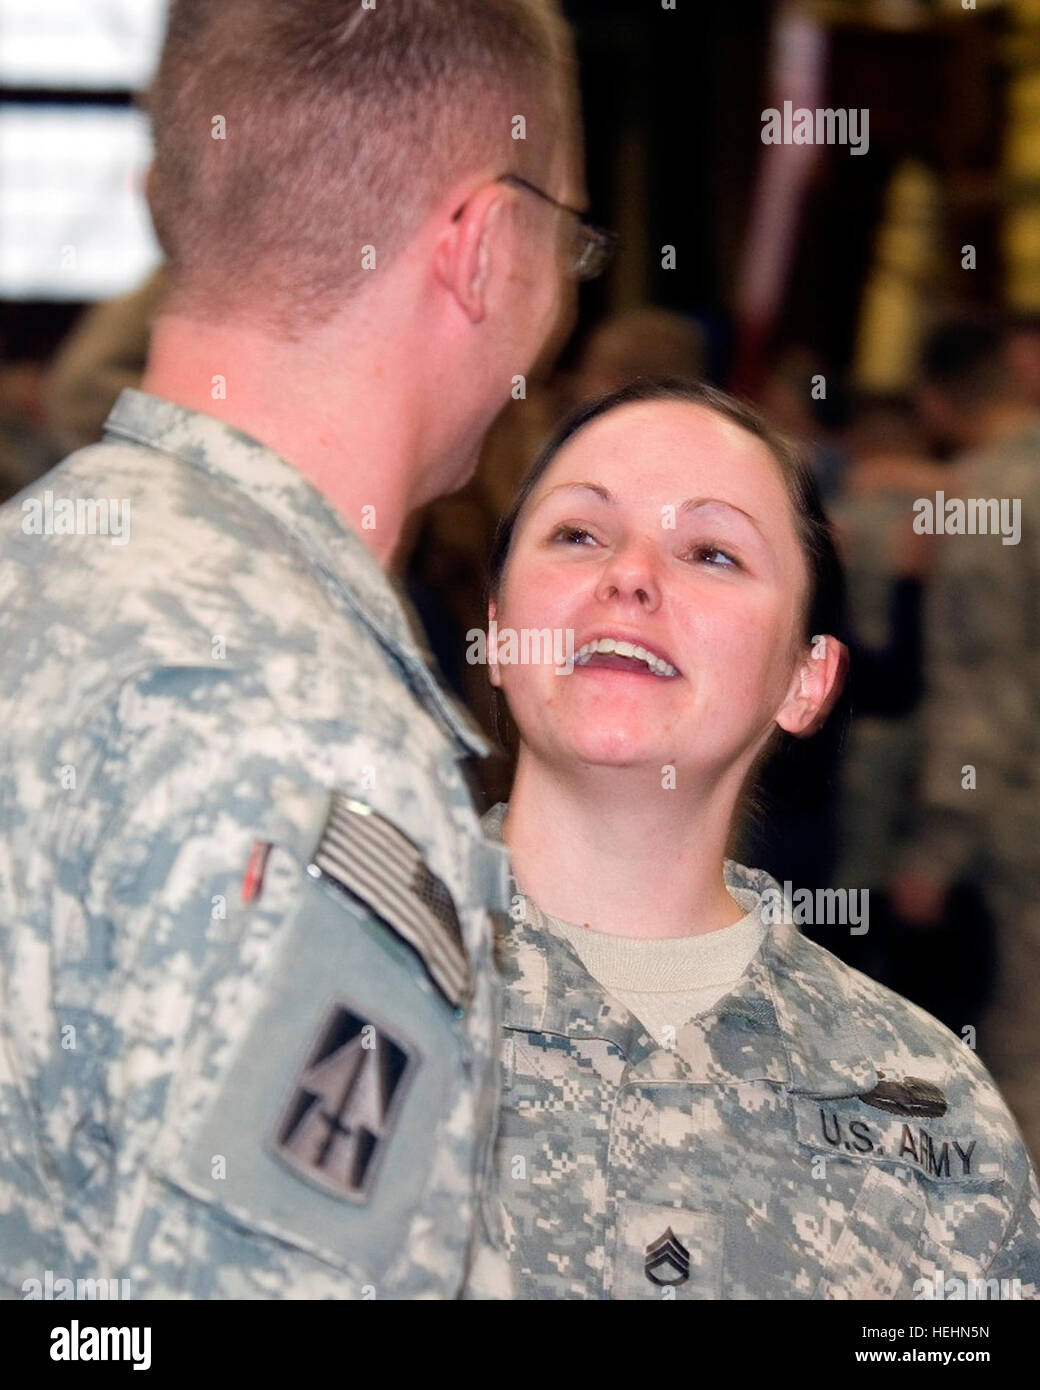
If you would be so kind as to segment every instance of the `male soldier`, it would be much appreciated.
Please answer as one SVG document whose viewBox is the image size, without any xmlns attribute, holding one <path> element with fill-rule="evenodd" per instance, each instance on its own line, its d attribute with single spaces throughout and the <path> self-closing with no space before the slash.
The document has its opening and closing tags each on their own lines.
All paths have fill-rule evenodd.
<svg viewBox="0 0 1040 1390">
<path fill-rule="evenodd" d="M 557 14 L 535 0 L 384 0 L 371 10 L 337 0 L 175 0 L 153 100 L 157 157 L 149 192 L 171 279 L 142 392 L 125 391 L 109 417 L 105 441 L 73 455 L 0 514 L 0 730 L 0 942 L 0 1282 L 17 1298 L 46 1277 L 129 1279 L 131 1297 L 415 1297 L 510 1293 L 481 1212 L 496 1097 L 493 1062 L 498 1012 L 486 909 L 504 902 L 503 862 L 482 838 L 458 763 L 487 746 L 430 677 L 384 570 L 408 512 L 466 481 L 489 423 L 572 306 L 568 272 L 588 272 L 598 243 L 567 205 L 581 196 L 569 48 Z"/>
<path fill-rule="evenodd" d="M 928 417 L 962 452 L 941 504 L 927 498 L 935 512 L 937 565 L 927 622 L 925 732 L 920 824 L 895 885 L 894 903 L 901 915 L 926 927 L 940 920 L 948 888 L 966 872 L 979 873 L 996 922 L 998 961 L 997 987 L 979 1031 L 979 1048 L 1017 1120 L 1035 1161 L 1040 1161 L 1040 752 L 1035 725 L 1040 699 L 1040 418 L 1008 365 L 1003 335 L 991 325 L 967 321 L 938 328 L 924 350 L 921 398 Z M 958 520 L 957 499 L 965 500 L 963 524 Z"/>
</svg>

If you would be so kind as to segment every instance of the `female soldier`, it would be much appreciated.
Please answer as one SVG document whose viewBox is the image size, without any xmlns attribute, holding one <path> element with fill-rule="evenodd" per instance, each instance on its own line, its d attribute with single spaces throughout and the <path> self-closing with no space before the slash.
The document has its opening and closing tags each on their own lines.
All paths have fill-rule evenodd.
<svg viewBox="0 0 1040 1390">
<path fill-rule="evenodd" d="M 724 858 L 746 782 L 779 730 L 798 737 L 819 726 L 840 684 L 841 650 L 831 605 L 841 583 L 833 546 L 810 481 L 785 444 L 743 405 L 704 386 L 652 381 L 627 388 L 583 409 L 557 432 L 531 470 L 495 542 L 490 612 L 500 631 L 573 631 L 575 667 L 566 675 L 550 664 L 492 666 L 520 733 L 518 765 L 510 803 L 490 811 L 485 827 L 506 842 L 518 891 L 499 944 L 506 989 L 501 1130 L 496 1153 L 500 1215 L 523 1297 L 864 1298 L 1040 1296 L 1040 1195 L 1015 1124 L 975 1054 L 927 1014 L 800 935 L 773 880 Z M 842 921 L 842 895 L 829 894 L 822 907 Z"/>
</svg>

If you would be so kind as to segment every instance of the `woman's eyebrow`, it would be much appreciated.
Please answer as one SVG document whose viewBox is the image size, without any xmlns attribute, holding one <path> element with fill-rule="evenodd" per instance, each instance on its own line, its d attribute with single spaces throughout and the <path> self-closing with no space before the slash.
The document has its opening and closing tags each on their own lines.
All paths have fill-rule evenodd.
<svg viewBox="0 0 1040 1390">
<path fill-rule="evenodd" d="M 755 517 L 743 509 L 732 503 L 719 498 L 708 497 L 704 498 L 688 499 L 682 503 L 678 511 L 682 514 L 704 507 L 715 506 L 727 508 L 738 513 L 750 521 L 757 531 L 764 536 L 764 532 Z"/>
<path fill-rule="evenodd" d="M 574 490 L 585 490 L 590 491 L 608 503 L 613 503 L 617 500 L 610 491 L 601 485 L 593 482 L 571 482 L 559 484 L 548 490 L 539 500 L 539 504 L 557 492 L 567 489 Z"/>
<path fill-rule="evenodd" d="M 754 516 L 732 503 L 720 498 L 704 497 L 688 499 L 682 503 L 679 509 L 679 514 L 685 514 L 698 509 L 713 506 L 727 508 L 736 512 L 747 519 L 765 540 L 766 534 Z M 587 491 L 592 493 L 608 504 L 616 504 L 617 498 L 608 489 L 600 484 L 589 481 L 561 483 L 555 486 L 542 495 L 534 507 L 539 506 L 559 491 L 570 490 Z"/>
</svg>

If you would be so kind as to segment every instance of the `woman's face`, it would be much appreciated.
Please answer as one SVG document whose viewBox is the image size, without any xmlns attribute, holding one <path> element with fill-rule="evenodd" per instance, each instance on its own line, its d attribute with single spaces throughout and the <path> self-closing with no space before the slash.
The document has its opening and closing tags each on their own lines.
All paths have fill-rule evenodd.
<svg viewBox="0 0 1040 1390">
<path fill-rule="evenodd" d="M 571 674 L 558 674 L 553 665 L 501 665 L 491 678 L 502 687 L 526 746 L 555 764 L 668 765 L 716 775 L 756 751 L 777 723 L 798 733 L 807 721 L 805 672 L 815 689 L 801 622 L 808 584 L 807 568 L 779 465 L 763 441 L 700 405 L 667 401 L 627 404 L 591 422 L 567 442 L 540 479 L 519 520 L 494 614 L 501 635 L 505 629 L 572 629 L 576 663 Z M 642 659 L 587 648 L 601 639 L 632 643 L 665 660 L 655 671 Z"/>
</svg>

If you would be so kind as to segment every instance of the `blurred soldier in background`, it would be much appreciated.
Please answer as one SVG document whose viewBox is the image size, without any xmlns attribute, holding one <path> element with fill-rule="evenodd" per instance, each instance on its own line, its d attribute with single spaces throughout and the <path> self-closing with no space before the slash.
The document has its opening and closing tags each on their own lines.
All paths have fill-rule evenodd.
<svg viewBox="0 0 1040 1390">
<path fill-rule="evenodd" d="M 505 857 L 483 840 L 459 763 L 488 745 L 430 675 L 385 572 L 409 511 L 465 482 L 516 373 L 526 373 L 570 315 L 574 280 L 602 245 L 573 204 L 583 199 L 569 40 L 552 5 L 524 0 L 385 0 L 372 11 L 326 0 L 175 0 L 152 102 L 157 153 L 149 197 L 170 273 L 142 390 L 122 393 L 99 445 L 75 454 L 0 512 L 0 737 L 0 1283 L 10 1294 L 43 1276 L 128 1278 L 134 1297 L 508 1296 L 511 1284 L 484 1227 L 482 1180 L 495 1120 L 497 999 L 487 909 L 506 905 Z"/>
<path fill-rule="evenodd" d="M 964 321 L 937 328 L 924 348 L 920 400 L 926 420 L 960 453 L 942 505 L 930 498 L 937 517 L 944 516 L 946 499 L 993 499 L 1009 516 L 1020 506 L 1020 534 L 939 534 L 937 564 L 927 616 L 925 746 L 920 793 L 920 821 L 895 883 L 894 905 L 900 915 L 926 928 L 939 922 L 951 884 L 967 870 L 981 874 L 996 921 L 998 960 L 997 988 L 978 1035 L 978 1047 L 1016 1117 L 1035 1158 L 1040 1155 L 1040 769 L 1037 713 L 1040 708 L 1040 418 L 1006 356 L 1006 336 L 988 323 Z"/>
<path fill-rule="evenodd" d="M 40 364 L 25 362 L 3 363 L 5 343 L 0 332 L 0 504 L 12 496 L 57 462 L 61 455 L 48 434 L 44 420 L 44 397 L 47 372 Z"/>
<path fill-rule="evenodd" d="M 908 574 L 907 544 L 914 539 L 909 523 L 911 501 L 920 494 L 925 477 L 934 489 L 943 473 L 925 457 L 925 443 L 909 401 L 875 399 L 858 402 L 846 437 L 850 460 L 841 494 L 829 509 L 839 537 L 848 588 L 849 618 L 858 639 L 872 649 L 882 649 L 889 642 L 894 606 L 919 600 L 920 576 Z M 902 833 L 918 735 L 913 710 L 887 715 L 860 712 L 855 680 L 852 691 L 854 717 L 841 771 L 842 852 L 834 881 L 870 888 L 872 899 L 887 884 L 893 848 Z M 872 903 L 871 924 L 874 935 L 876 908 Z"/>
<path fill-rule="evenodd" d="M 47 425 L 67 452 L 100 440 L 107 415 L 122 389 L 138 386 L 146 364 L 149 338 L 168 291 L 168 277 L 164 267 L 159 268 L 140 286 L 128 294 L 97 303 L 88 310 L 68 336 L 50 367 L 45 398 Z"/>
<path fill-rule="evenodd" d="M 1018 314 L 1012 316 L 1009 326 L 1007 342 L 1007 354 L 1010 365 L 1027 399 L 1036 407 L 1040 409 L 1040 314 Z"/>
<path fill-rule="evenodd" d="M 848 460 L 830 424 L 832 416 L 841 414 L 841 389 L 835 373 L 812 352 L 795 344 L 779 352 L 757 394 L 758 404 L 769 419 L 800 446 L 812 471 L 822 501 L 827 505 L 840 493 Z"/>
<path fill-rule="evenodd" d="M 992 983 L 992 944 L 989 920 L 974 882 L 960 879 L 951 893 L 943 921 L 925 937 L 908 930 L 891 912 L 887 890 L 894 858 L 911 827 L 921 748 L 920 707 L 923 688 L 923 606 L 936 538 L 913 530 L 913 502 L 946 486 L 950 469 L 928 458 L 926 432 L 909 395 L 867 395 L 857 399 L 845 440 L 851 461 L 842 494 L 832 503 L 831 514 L 839 528 L 848 587 L 851 625 L 857 639 L 852 658 L 851 691 L 852 719 L 840 774 L 841 857 L 835 875 L 835 883 L 865 885 L 871 894 L 870 932 L 854 940 L 860 951 L 850 962 L 917 1003 L 956 1031 L 977 1023 Z M 949 967 L 938 973 L 935 968 L 936 949 L 948 953 Z"/>
</svg>

